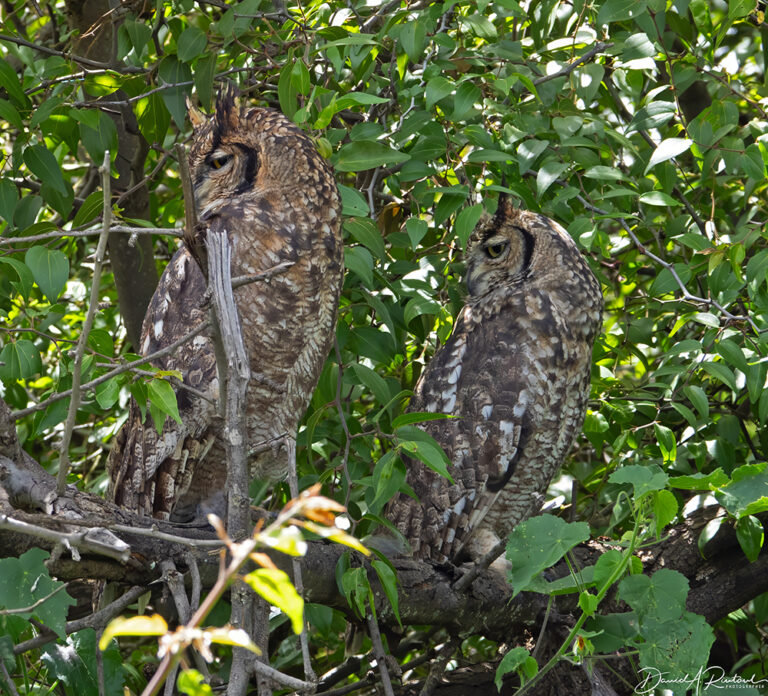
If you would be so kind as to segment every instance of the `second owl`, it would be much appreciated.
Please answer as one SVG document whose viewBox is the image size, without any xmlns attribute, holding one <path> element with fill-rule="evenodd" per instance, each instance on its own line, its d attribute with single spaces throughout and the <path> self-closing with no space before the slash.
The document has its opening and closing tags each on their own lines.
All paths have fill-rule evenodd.
<svg viewBox="0 0 768 696">
<path fill-rule="evenodd" d="M 582 426 L 589 390 L 593 342 L 601 325 L 602 297 L 598 282 L 570 236 L 557 224 L 542 215 L 516 210 L 505 196 L 501 198 L 495 216 L 482 219 L 469 239 L 466 252 L 468 298 L 449 340 L 432 358 L 418 382 L 409 410 L 451 414 L 454 418 L 426 422 L 425 429 L 443 447 L 450 460 L 449 470 L 454 484 L 419 461 L 407 461 L 407 481 L 416 494 L 416 500 L 400 492 L 391 503 L 386 514 L 408 541 L 415 557 L 439 562 L 481 557 L 518 524 L 539 509 L 543 494 Z"/>
</svg>

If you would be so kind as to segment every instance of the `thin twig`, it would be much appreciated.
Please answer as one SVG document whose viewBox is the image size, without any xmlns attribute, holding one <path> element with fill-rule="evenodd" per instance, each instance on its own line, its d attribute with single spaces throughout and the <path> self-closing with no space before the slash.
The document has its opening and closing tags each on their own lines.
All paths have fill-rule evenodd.
<svg viewBox="0 0 768 696">
<path fill-rule="evenodd" d="M 80 386 L 82 392 L 88 391 L 118 375 L 135 369 L 140 366 L 150 363 L 156 359 L 172 353 L 180 346 L 186 343 L 210 327 L 210 322 L 206 320 L 176 341 L 162 349 L 134 361 L 122 365 Z M 15 420 L 43 409 L 51 404 L 68 397 L 72 394 L 72 389 L 54 394 L 47 399 L 32 406 L 12 413 L 11 417 Z"/>
<path fill-rule="evenodd" d="M 533 81 L 533 85 L 536 86 L 563 76 L 567 76 L 582 64 L 591 60 L 594 56 L 608 48 L 613 46 L 612 42 L 605 43 L 603 42 L 597 42 L 593 48 L 588 51 L 583 55 L 555 73 L 543 76 Z"/>
<path fill-rule="evenodd" d="M 116 533 L 130 534 L 139 536 L 143 536 L 185 546 L 191 549 L 221 549 L 224 545 L 220 539 L 193 539 L 160 531 L 155 527 L 148 528 L 117 524 L 111 524 L 108 529 Z"/>
<path fill-rule="evenodd" d="M 287 437 L 287 443 L 289 466 L 288 479 L 291 498 L 295 499 L 299 496 L 296 457 L 296 445 L 295 438 Z M 302 656 L 305 679 L 313 683 L 317 681 L 317 677 L 312 667 L 310 655 L 306 620 L 304 620 L 299 638 Z M 294 585 L 298 595 L 304 597 L 304 587 L 301 569 L 301 564 L 297 556 L 291 559 Z"/>
<path fill-rule="evenodd" d="M 16 237 L 6 237 L 0 238 L 0 246 L 8 246 L 18 243 L 26 243 L 53 239 L 70 238 L 85 238 L 100 235 L 102 230 L 91 229 L 89 230 L 61 230 L 35 235 Z M 178 237 L 182 237 L 182 232 L 181 228 L 175 228 L 135 227 L 123 225 L 115 225 L 110 228 L 110 232 L 128 233 L 133 235 L 146 234 L 155 234 Z"/>
<path fill-rule="evenodd" d="M 458 580 L 452 587 L 457 592 L 462 592 L 504 552 L 507 543 L 507 539 L 502 539 L 488 552 L 480 559 L 463 575 Z"/>
<path fill-rule="evenodd" d="M 78 550 L 115 559 L 123 563 L 127 562 L 130 556 L 130 547 L 119 540 L 107 543 L 88 536 L 95 529 L 89 528 L 82 531 L 65 533 L 56 531 L 15 519 L 4 514 L 0 514 L 0 529 L 4 529 L 49 541 L 62 546 L 70 550 L 76 555 Z"/>
<path fill-rule="evenodd" d="M 75 352 L 72 370 L 72 394 L 61 442 L 57 483 L 57 494 L 63 496 L 70 465 L 69 448 L 81 397 L 82 364 L 88 338 L 98 306 L 102 267 L 105 257 L 111 222 L 112 208 L 111 197 L 110 154 L 108 149 L 104 154 L 104 158 L 100 171 L 102 177 L 103 197 L 103 222 L 94 261 L 92 285 L 87 313 Z"/>
<path fill-rule="evenodd" d="M 58 56 L 78 63 L 87 66 L 99 69 L 109 70 L 120 73 L 144 73 L 148 71 L 144 68 L 135 67 L 129 66 L 117 66 L 97 61 L 81 56 L 49 48 L 38 43 L 33 43 L 17 37 L 4 34 L 0 34 L 0 41 L 5 41 L 36 50 L 47 55 Z"/>
<path fill-rule="evenodd" d="M 9 690 L 10 696 L 19 696 L 19 692 L 18 692 L 12 679 L 5 666 L 4 660 L 0 660 L 0 675 L 7 686 Z"/>
<path fill-rule="evenodd" d="M 7 615 L 31 613 L 40 605 L 55 595 L 61 590 L 65 589 L 65 585 L 62 584 L 44 597 L 38 600 L 30 606 L 11 609 L 0 609 L 0 615 Z"/>
<path fill-rule="evenodd" d="M 294 265 L 295 261 L 283 261 L 271 267 L 262 272 L 250 275 L 236 276 L 232 278 L 232 288 L 235 289 L 248 284 L 259 281 L 267 281 L 276 275 L 280 274 Z"/>
<path fill-rule="evenodd" d="M 373 614 L 373 609 L 371 609 L 366 618 L 376 660 L 382 683 L 382 685 L 385 696 L 394 696 L 394 694 L 390 678 L 386 665 L 386 656 L 377 621 Z"/>
</svg>

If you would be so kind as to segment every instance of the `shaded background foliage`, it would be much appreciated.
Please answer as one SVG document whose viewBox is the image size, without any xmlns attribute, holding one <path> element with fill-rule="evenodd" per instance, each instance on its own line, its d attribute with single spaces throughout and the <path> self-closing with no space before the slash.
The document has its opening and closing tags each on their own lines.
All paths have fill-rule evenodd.
<svg viewBox="0 0 768 696">
<path fill-rule="evenodd" d="M 127 226 L 180 226 L 184 213 L 173 146 L 190 137 L 184 101 L 189 94 L 208 110 L 222 81 L 235 81 L 247 102 L 278 108 L 313 135 L 322 153 L 334 164 L 343 198 L 347 272 L 337 333 L 339 353 L 330 355 L 298 439 L 301 487 L 317 481 L 348 506 L 353 528 L 361 537 L 376 529 L 384 505 L 405 480 L 398 451 L 414 452 L 436 466 L 442 457 L 401 412 L 423 366 L 449 331 L 463 300 L 461 252 L 476 221 L 501 192 L 561 222 L 584 250 L 606 293 L 605 329 L 596 346 L 592 397 L 582 436 L 552 491 L 552 508 L 589 523 L 592 534 L 618 539 L 631 525 L 631 506 L 607 476 L 624 465 L 656 466 L 670 478 L 657 517 L 670 524 L 715 498 L 734 519 L 743 550 L 754 559 L 763 547 L 763 527 L 755 516 L 768 508 L 768 389 L 768 250 L 766 246 L 768 135 L 765 26 L 762 10 L 749 1 L 657 0 L 405 3 L 163 1 L 155 3 L 7 2 L 0 11 L 0 138 L 4 146 L 0 178 L 0 363 L 1 395 L 19 414 L 17 425 L 27 450 L 53 471 L 68 398 L 37 405 L 72 386 L 72 346 L 79 336 L 89 292 L 102 195 L 95 166 L 111 151 L 116 209 Z M 156 275 L 175 248 L 173 236 L 111 233 L 111 266 L 104 278 L 82 378 L 86 383 L 130 356 Z M 87 391 L 77 415 L 70 480 L 87 490 L 105 490 L 104 453 L 123 418 L 128 394 L 159 394 L 158 379 L 126 372 Z M 721 623 L 717 646 L 745 674 L 765 675 L 764 634 L 768 605 L 764 597 Z M 310 611 L 324 668 L 341 660 L 341 616 L 318 607 Z M 494 655 L 497 647 L 479 642 L 466 651 Z M 268 495 L 278 504 L 288 495 L 280 486 Z"/>
</svg>

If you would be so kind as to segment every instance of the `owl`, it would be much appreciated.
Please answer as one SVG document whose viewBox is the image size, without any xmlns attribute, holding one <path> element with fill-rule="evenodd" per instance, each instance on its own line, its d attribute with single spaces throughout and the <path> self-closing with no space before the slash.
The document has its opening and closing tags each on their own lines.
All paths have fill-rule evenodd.
<svg viewBox="0 0 768 696">
<path fill-rule="evenodd" d="M 406 538 L 415 557 L 440 562 L 479 559 L 518 524 L 538 510 L 547 487 L 582 427 L 588 397 L 593 343 L 600 328 L 603 302 L 600 285 L 570 236 L 560 225 L 541 215 L 515 209 L 507 197 L 501 197 L 495 216 L 481 219 L 468 241 L 466 252 L 468 297 L 448 341 L 437 351 L 418 381 L 409 411 L 447 413 L 453 418 L 429 421 L 423 427 L 444 449 L 450 461 L 449 469 L 453 483 L 418 461 L 407 461 L 407 482 L 416 494 L 416 500 L 402 492 L 390 503 L 386 515 Z"/>
<path fill-rule="evenodd" d="M 232 246 L 232 277 L 257 274 L 288 260 L 292 265 L 266 282 L 253 282 L 234 289 L 251 375 L 245 402 L 251 474 L 261 479 L 278 480 L 288 473 L 287 437 L 294 437 L 333 341 L 343 270 L 340 199 L 330 165 L 320 156 L 311 139 L 280 113 L 267 108 L 241 108 L 232 87 L 218 95 L 214 115 L 208 118 L 191 106 L 189 113 L 194 132 L 188 160 L 199 224 L 197 230 L 184 232 L 187 244 L 174 255 L 160 280 L 144 320 L 140 350 L 145 356 L 160 350 L 207 321 L 206 279 L 196 258 L 204 264 L 205 229 L 226 229 Z M 174 386 L 182 423 L 167 418 L 160 435 L 149 418 L 143 422 L 139 404 L 132 400 L 128 419 L 117 436 L 109 461 L 111 499 L 137 513 L 180 521 L 195 521 L 208 512 L 223 513 L 226 508 L 226 457 L 217 403 L 219 388 L 213 344 L 207 330 L 170 354 L 155 361 L 156 368 L 181 372 L 183 382 Z"/>
</svg>

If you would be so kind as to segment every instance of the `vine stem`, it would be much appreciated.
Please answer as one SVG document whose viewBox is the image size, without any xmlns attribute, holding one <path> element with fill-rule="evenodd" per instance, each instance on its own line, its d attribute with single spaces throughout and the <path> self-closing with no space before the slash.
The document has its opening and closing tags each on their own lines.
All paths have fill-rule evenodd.
<svg viewBox="0 0 768 696">
<path fill-rule="evenodd" d="M 81 397 L 82 364 L 89 334 L 92 327 L 98 304 L 102 268 L 105 257 L 112 216 L 110 165 L 110 153 L 108 149 L 104 155 L 104 160 L 99 170 L 102 179 L 103 197 L 103 212 L 102 229 L 100 234 L 94 261 L 93 278 L 87 313 L 75 352 L 73 365 L 72 394 L 62 439 L 59 447 L 60 451 L 57 485 L 57 495 L 63 495 L 70 467 L 69 448 Z"/>
<path fill-rule="evenodd" d="M 593 614 L 582 612 L 569 634 L 558 650 L 534 677 L 516 692 L 516 696 L 523 696 L 553 668 L 568 649 L 575 639 L 582 626 Z M 602 601 L 613 584 L 623 575 L 638 544 L 640 520 L 639 514 L 635 519 L 632 536 L 628 547 L 622 558 L 621 562 L 615 568 L 607 580 L 598 591 L 596 596 L 598 605 Z"/>
</svg>

